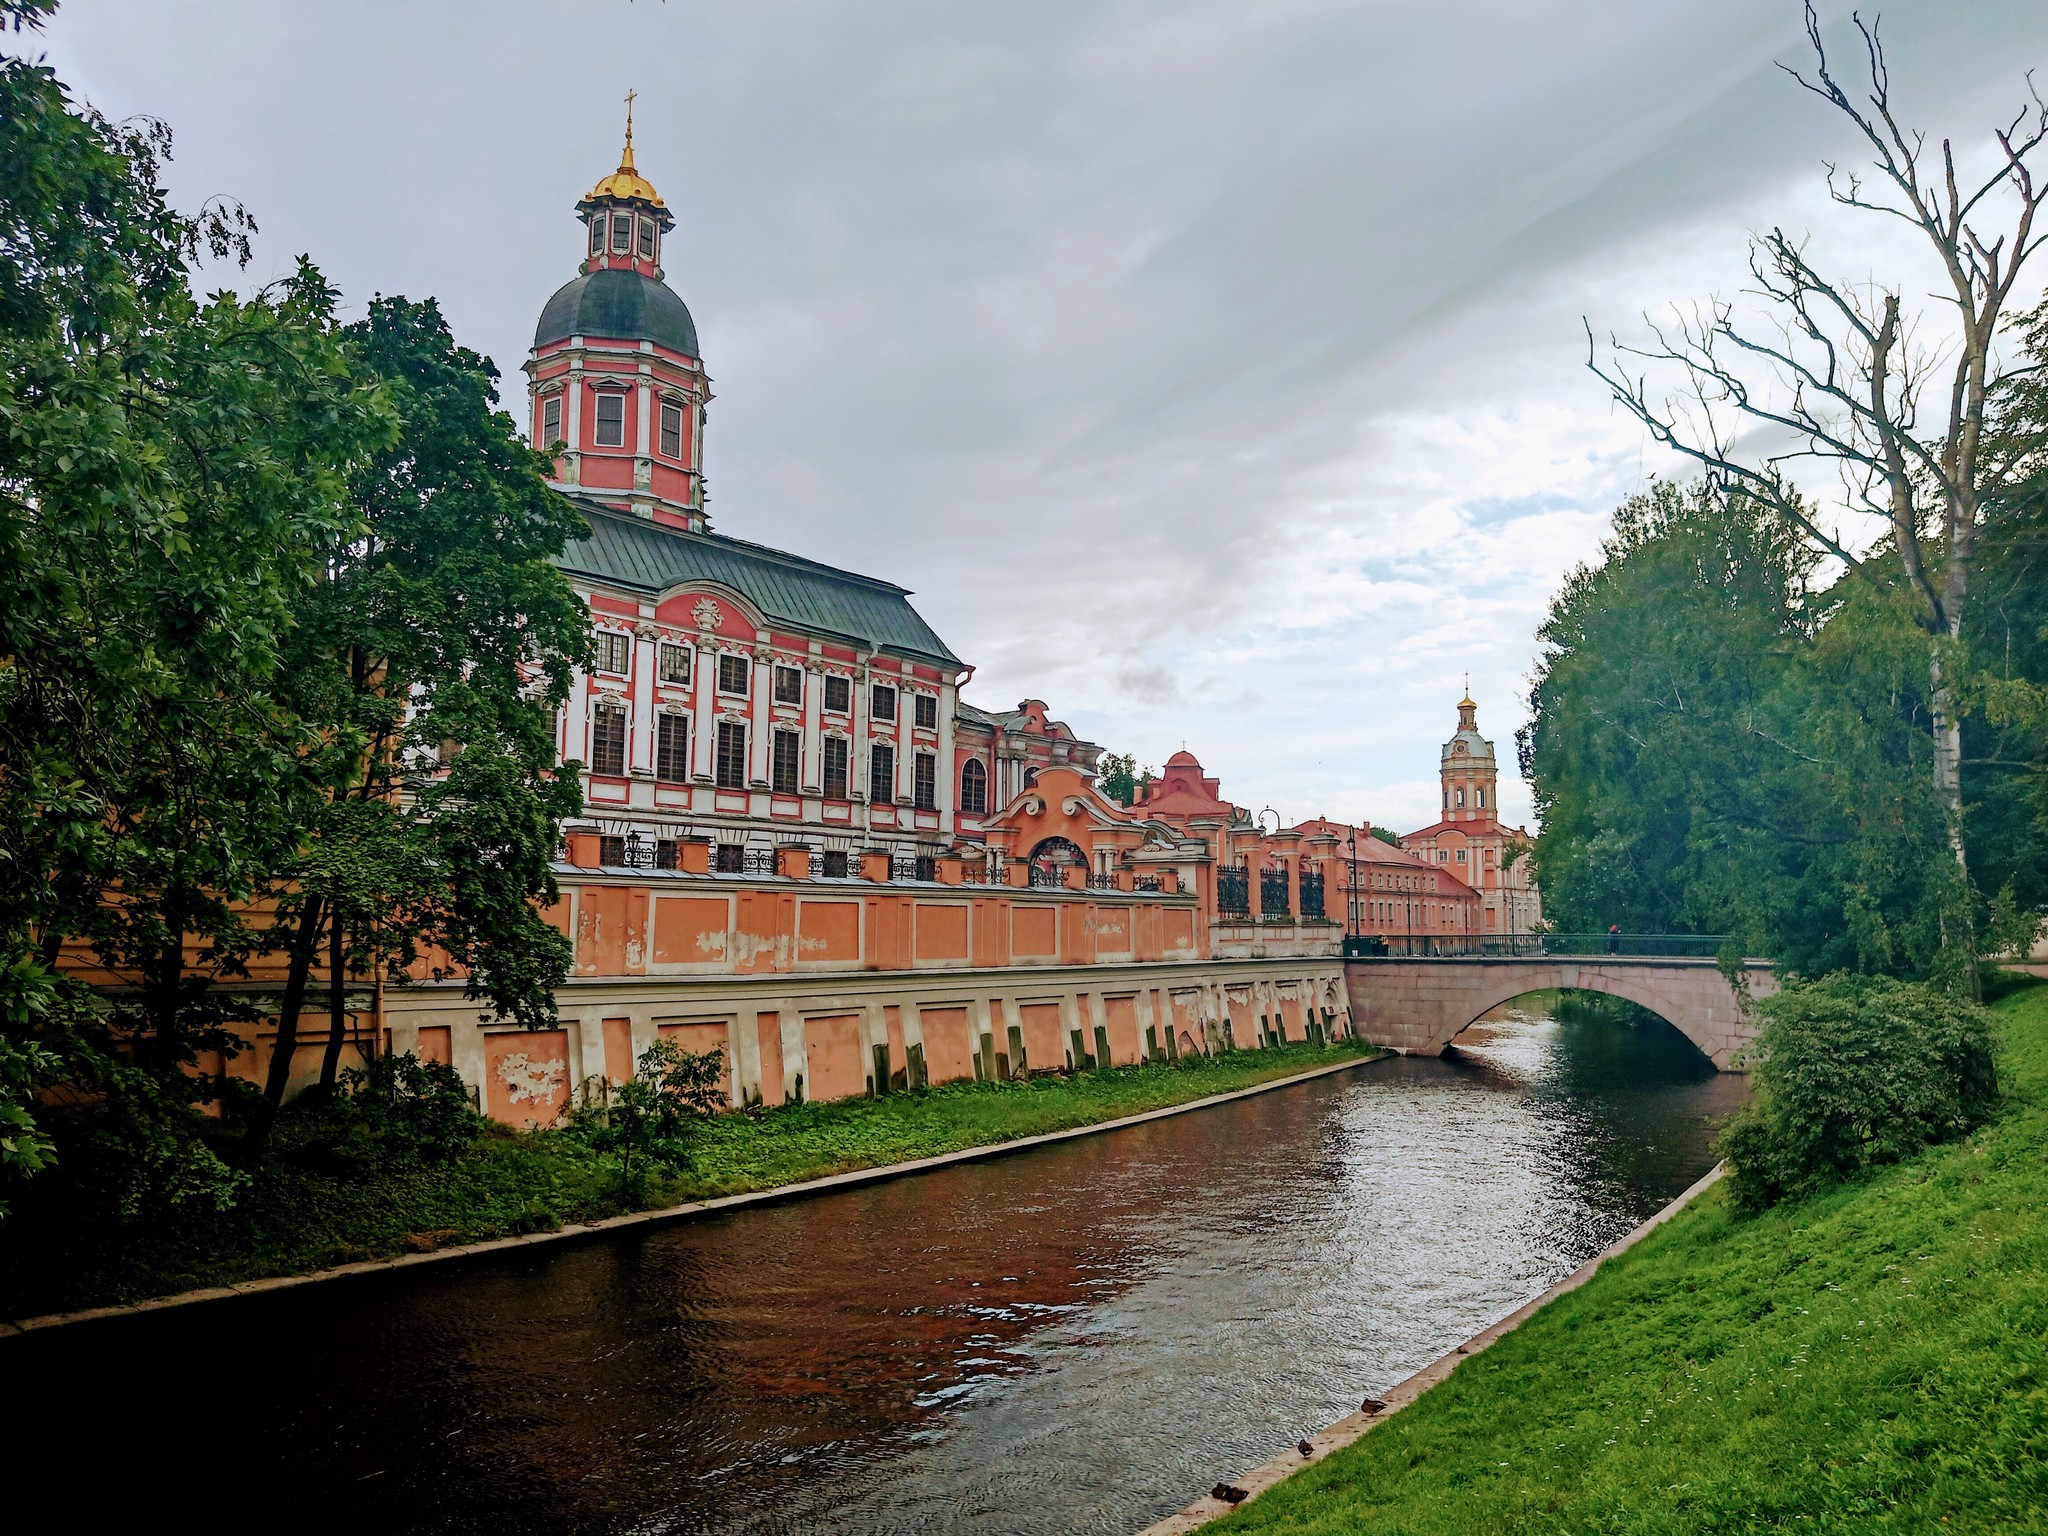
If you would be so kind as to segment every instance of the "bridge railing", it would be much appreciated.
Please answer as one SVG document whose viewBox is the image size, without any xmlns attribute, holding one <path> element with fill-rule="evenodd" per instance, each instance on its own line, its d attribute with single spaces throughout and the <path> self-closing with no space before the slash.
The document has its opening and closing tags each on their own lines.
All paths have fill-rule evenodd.
<svg viewBox="0 0 2048 1536">
<path fill-rule="evenodd" d="M 1645 957 L 1714 958 L 1729 941 L 1726 935 L 1616 933 L 1545 933 L 1506 935 L 1465 935 L 1361 936 L 1344 939 L 1345 959 L 1598 957 L 1604 955 Z"/>
</svg>

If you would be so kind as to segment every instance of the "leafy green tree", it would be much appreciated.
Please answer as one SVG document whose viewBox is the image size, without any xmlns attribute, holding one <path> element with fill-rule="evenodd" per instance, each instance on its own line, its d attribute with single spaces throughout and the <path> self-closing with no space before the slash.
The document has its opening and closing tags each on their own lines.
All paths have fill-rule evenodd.
<svg viewBox="0 0 2048 1536">
<path fill-rule="evenodd" d="M 134 1065 L 173 1086 L 199 1049 L 234 1045 L 225 1027 L 244 1011 L 206 985 L 239 974 L 255 942 L 246 915 L 292 843 L 300 806 L 276 769 L 306 747 L 302 725 L 270 691 L 296 595 L 316 574 L 317 550 L 351 524 L 344 468 L 390 429 L 380 397 L 350 370 L 333 321 L 333 294 L 310 264 L 255 298 L 194 296 L 189 273 L 201 255 L 246 260 L 252 223 L 232 205 L 183 216 L 167 203 L 159 174 L 171 140 L 162 125 L 117 126 L 73 103 L 48 67 L 6 54 L 0 57 L 0 473 L 0 923 L 0 980 L 10 1091 L 48 1069 L 87 1068 L 95 1010 L 70 983 L 44 984 L 63 946 L 76 946 L 129 988 L 120 1009 L 141 1050 Z M 48 1154 L 18 1123 L 0 1160 L 20 1172 Z M 0 24 L 33 28 L 52 6 L 5 0 Z"/>
<path fill-rule="evenodd" d="M 1139 766 L 1133 754 L 1105 753 L 1098 761 L 1096 787 L 1107 797 L 1126 807 L 1131 806 L 1136 800 L 1139 787 L 1154 776 L 1153 768 Z"/>
<path fill-rule="evenodd" d="M 1384 827 L 1375 825 L 1368 829 L 1370 835 L 1393 847 L 1401 847 L 1401 840 L 1399 835 Z"/>
<path fill-rule="evenodd" d="M 640 1057 L 633 1077 L 610 1087 L 603 1099 L 578 1113 L 577 1127 L 594 1148 L 619 1155 L 622 1192 L 632 1201 L 642 1196 L 645 1174 L 634 1170 L 635 1159 L 675 1168 L 689 1166 L 691 1133 L 702 1120 L 725 1105 L 723 1052 L 689 1053 L 670 1040 L 656 1040 Z"/>
<path fill-rule="evenodd" d="M 1947 947 L 1944 817 L 1928 778 L 1924 660 L 1905 597 L 1862 578 L 1815 590 L 1818 557 L 1771 511 L 1746 497 L 1662 482 L 1621 506 L 1599 563 L 1568 576 L 1544 625 L 1530 720 L 1518 743 L 1543 826 L 1533 856 L 1549 919 L 1565 930 L 1720 931 L 1809 975 L 1844 969 L 1934 974 Z"/>
<path fill-rule="evenodd" d="M 2000 488 L 1987 497 L 1982 557 L 1971 586 L 1976 595 L 1966 633 L 1973 708 L 1964 725 L 1965 764 L 1969 771 L 1966 822 L 1971 867 L 1988 899 L 1989 953 L 2023 952 L 2037 937 L 2048 906 L 2048 369 L 2048 304 L 2022 318 L 2023 363 L 1995 405 L 1988 452 L 2003 466 Z"/>
<path fill-rule="evenodd" d="M 559 897 L 549 866 L 560 819 L 581 809 L 574 776 L 557 770 L 553 722 L 589 642 L 585 610 L 552 560 L 582 528 L 574 509 L 546 484 L 547 462 L 491 402 L 497 376 L 489 361 L 455 343 L 435 303 L 380 297 L 343 338 L 353 362 L 396 410 L 396 436 L 356 464 L 346 485 L 355 518 L 320 550 L 319 577 L 302 595 L 283 661 L 282 694 L 320 742 L 297 766 L 315 804 L 274 936 L 290 961 L 265 1099 L 274 1109 L 286 1090 L 316 954 L 326 949 L 329 1016 L 321 1083 L 334 1085 L 345 1037 L 344 988 L 349 971 L 378 966 L 399 975 L 427 955 L 439 974 L 460 967 L 470 994 L 529 1027 L 551 1023 L 570 945 L 536 910 Z"/>
</svg>

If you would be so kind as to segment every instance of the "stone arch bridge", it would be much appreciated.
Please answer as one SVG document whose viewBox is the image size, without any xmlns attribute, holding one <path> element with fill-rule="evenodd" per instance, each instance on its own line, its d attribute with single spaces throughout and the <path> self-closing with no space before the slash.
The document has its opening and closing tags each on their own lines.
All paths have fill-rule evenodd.
<svg viewBox="0 0 2048 1536">
<path fill-rule="evenodd" d="M 1411 1054 L 1439 1055 L 1462 1030 L 1490 1010 L 1526 993 L 1556 989 L 1576 989 L 1621 997 L 1645 1007 L 1673 1025 L 1722 1070 L 1742 1070 L 1742 1057 L 1756 1033 L 1757 1022 L 1715 960 L 1703 958 L 1606 955 L 1597 957 L 1382 957 L 1346 960 L 1345 977 L 1354 1031 L 1363 1039 Z M 1753 1001 L 1773 994 L 1778 986 L 1770 961 L 1747 960 L 1737 973 L 1739 986 Z"/>
</svg>

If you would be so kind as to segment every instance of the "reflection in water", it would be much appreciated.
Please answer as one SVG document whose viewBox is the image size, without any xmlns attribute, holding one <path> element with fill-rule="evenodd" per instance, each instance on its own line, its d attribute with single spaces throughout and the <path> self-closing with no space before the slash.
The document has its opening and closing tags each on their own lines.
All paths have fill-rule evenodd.
<svg viewBox="0 0 2048 1536">
<path fill-rule="evenodd" d="M 109 1432 L 120 1437 L 135 1496 L 163 1496 L 153 1456 L 225 1461 L 241 1492 L 208 1516 L 222 1530 L 714 1532 L 1129 1532 L 1334 1419 L 1536 1293 L 1676 1194 L 1710 1165 L 1711 1124 L 1739 1101 L 1741 1081 L 1715 1076 L 1675 1033 L 1506 1012 L 1468 1030 L 1445 1060 L 1393 1060 L 1212 1110 L 992 1162 L 649 1232 L 11 1341 L 3 1359 L 53 1412 L 20 1434 L 16 1453 L 57 1485 L 93 1486 Z M 138 1426 L 195 1425 L 191 1438 Z"/>
</svg>

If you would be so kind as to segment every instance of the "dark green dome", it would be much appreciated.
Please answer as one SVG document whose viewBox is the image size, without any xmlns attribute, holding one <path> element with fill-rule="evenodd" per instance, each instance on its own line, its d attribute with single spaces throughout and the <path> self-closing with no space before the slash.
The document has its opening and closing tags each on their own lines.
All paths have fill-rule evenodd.
<svg viewBox="0 0 2048 1536">
<path fill-rule="evenodd" d="M 692 357 L 699 356 L 697 335 L 691 315 L 681 299 L 662 282 L 627 268 L 610 268 L 582 275 L 560 288 L 546 304 L 537 327 L 534 344 L 537 348 L 578 335 L 620 340 L 645 340 Z"/>
</svg>

